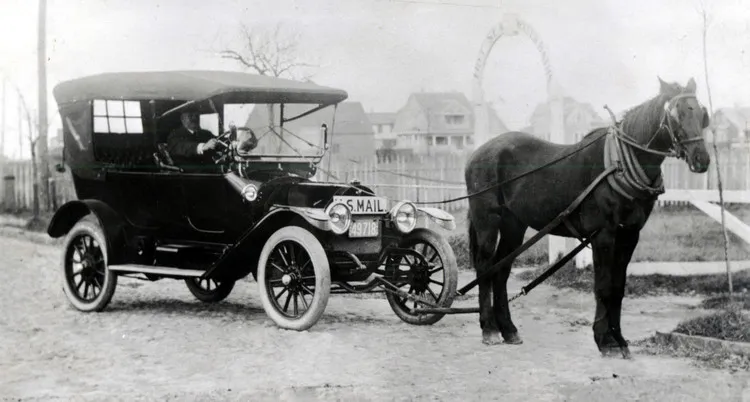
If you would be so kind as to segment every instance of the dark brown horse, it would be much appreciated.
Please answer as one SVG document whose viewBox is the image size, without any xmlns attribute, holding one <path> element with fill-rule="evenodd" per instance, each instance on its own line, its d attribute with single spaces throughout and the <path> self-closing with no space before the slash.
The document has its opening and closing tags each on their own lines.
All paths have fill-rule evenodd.
<svg viewBox="0 0 750 402">
<path fill-rule="evenodd" d="M 685 88 L 675 83 L 666 83 L 659 77 L 660 90 L 657 96 L 627 111 L 619 124 L 593 130 L 579 142 L 571 145 L 555 144 L 522 132 L 510 132 L 493 138 L 475 151 L 467 165 L 465 175 L 468 194 L 481 193 L 469 199 L 469 233 L 472 264 L 479 275 L 521 245 L 528 226 L 539 231 L 564 210 L 611 164 L 623 166 L 601 182 L 569 217 L 569 222 L 553 230 L 550 234 L 566 237 L 587 238 L 597 230 L 592 242 L 595 279 L 596 312 L 593 327 L 594 339 L 602 354 L 619 351 L 629 357 L 628 345 L 621 335 L 620 318 L 626 282 L 626 270 L 639 239 L 639 234 L 651 213 L 659 194 L 664 193 L 660 166 L 667 156 L 683 158 L 694 173 L 707 172 L 711 160 L 703 140 L 703 130 L 709 123 L 707 110 L 697 102 L 695 81 L 691 78 Z M 511 318 L 508 302 L 507 283 L 513 260 L 503 265 L 494 277 L 479 281 L 480 324 L 484 343 L 490 345 L 502 343 L 499 334 L 508 344 L 521 344 L 522 340 Z"/>
</svg>

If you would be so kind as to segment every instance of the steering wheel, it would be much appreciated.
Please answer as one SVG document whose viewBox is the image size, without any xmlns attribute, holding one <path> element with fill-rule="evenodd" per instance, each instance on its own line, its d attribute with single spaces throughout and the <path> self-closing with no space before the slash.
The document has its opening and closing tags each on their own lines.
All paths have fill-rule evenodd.
<svg viewBox="0 0 750 402">
<path fill-rule="evenodd" d="M 229 127 L 231 128 L 214 139 L 225 148 L 229 148 L 231 144 L 227 141 L 226 141 L 234 132 L 231 127 Z"/>
<path fill-rule="evenodd" d="M 216 154 L 212 158 L 215 164 L 222 163 L 225 159 L 228 153 L 227 151 L 231 149 L 231 144 L 227 139 L 234 133 L 232 125 L 231 128 L 214 139 L 214 140 L 222 146 L 216 149 Z"/>
</svg>

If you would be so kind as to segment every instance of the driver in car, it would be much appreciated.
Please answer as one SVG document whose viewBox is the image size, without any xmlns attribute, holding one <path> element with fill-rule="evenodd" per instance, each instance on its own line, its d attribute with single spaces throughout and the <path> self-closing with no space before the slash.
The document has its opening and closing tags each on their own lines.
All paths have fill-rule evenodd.
<svg viewBox="0 0 750 402">
<path fill-rule="evenodd" d="M 167 138 L 167 149 L 169 153 L 178 165 L 202 165 L 213 164 L 212 158 L 222 145 L 214 136 L 211 132 L 200 127 L 199 114 L 195 112 L 183 112 L 181 115 L 182 126 L 172 131 Z M 239 144 L 238 148 L 243 152 L 248 152 L 257 146 L 257 139 L 253 133 L 251 133 L 251 138 Z"/>
<path fill-rule="evenodd" d="M 169 153 L 178 165 L 189 163 L 203 164 L 212 162 L 211 156 L 217 148 L 220 145 L 211 132 L 200 128 L 199 114 L 194 112 L 182 112 L 181 117 L 182 126 L 172 131 L 167 138 L 167 149 Z"/>
</svg>

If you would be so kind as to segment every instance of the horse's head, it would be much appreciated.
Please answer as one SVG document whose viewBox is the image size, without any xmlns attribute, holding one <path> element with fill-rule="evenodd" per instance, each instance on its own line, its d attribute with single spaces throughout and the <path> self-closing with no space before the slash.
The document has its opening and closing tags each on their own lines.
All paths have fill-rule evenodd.
<svg viewBox="0 0 750 402">
<path fill-rule="evenodd" d="M 709 125 L 709 115 L 707 109 L 698 102 L 696 94 L 696 82 L 692 77 L 684 88 L 675 83 L 666 83 L 659 77 L 660 87 L 660 94 L 668 99 L 664 105 L 664 113 L 659 132 L 667 132 L 672 148 L 677 152 L 679 157 L 685 159 L 692 172 L 703 173 L 707 171 L 710 163 L 710 156 L 705 144 L 703 132 Z"/>
</svg>

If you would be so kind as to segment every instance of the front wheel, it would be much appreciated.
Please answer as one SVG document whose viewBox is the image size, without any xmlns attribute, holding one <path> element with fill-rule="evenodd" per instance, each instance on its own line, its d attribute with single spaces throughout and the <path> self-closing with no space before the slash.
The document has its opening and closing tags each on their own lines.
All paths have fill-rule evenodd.
<svg viewBox="0 0 750 402">
<path fill-rule="evenodd" d="M 118 276 L 108 269 L 108 253 L 105 235 L 97 220 L 90 218 L 84 218 L 75 225 L 67 235 L 63 247 L 61 267 L 63 280 L 63 291 L 71 305 L 78 310 L 84 312 L 94 312 L 102 311 L 110 302 L 115 290 Z"/>
<path fill-rule="evenodd" d="M 322 246 L 312 233 L 300 226 L 288 226 L 278 230 L 267 240 L 260 254 L 257 271 L 257 277 L 262 305 L 267 314 L 279 327 L 301 331 L 309 329 L 317 322 L 325 310 L 329 296 L 331 279 L 328 259 Z"/>
<path fill-rule="evenodd" d="M 456 258 L 451 247 L 445 238 L 434 232 L 426 229 L 418 229 L 403 237 L 399 243 L 399 247 L 411 249 L 420 254 L 421 258 L 409 255 L 397 257 L 389 257 L 386 268 L 387 272 L 386 278 L 402 290 L 428 300 L 441 307 L 450 307 L 455 296 L 458 278 L 458 270 Z M 392 309 L 399 318 L 405 322 L 415 325 L 431 325 L 443 318 L 445 314 L 412 314 L 409 305 L 414 308 L 418 308 L 418 303 L 401 296 L 387 293 L 386 297 Z"/>
</svg>

